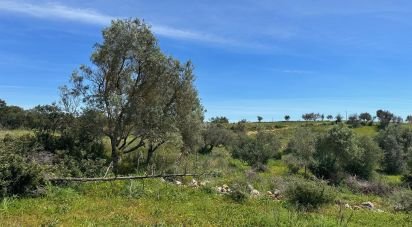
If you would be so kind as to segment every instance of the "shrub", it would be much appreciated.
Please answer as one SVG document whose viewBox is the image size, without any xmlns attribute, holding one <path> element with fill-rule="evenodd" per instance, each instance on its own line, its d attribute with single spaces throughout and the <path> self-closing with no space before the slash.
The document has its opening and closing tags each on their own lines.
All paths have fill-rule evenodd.
<svg viewBox="0 0 412 227">
<path fill-rule="evenodd" d="M 33 194 L 37 192 L 39 188 L 45 184 L 45 180 L 43 178 L 43 174 L 40 167 L 36 164 L 27 160 L 21 156 L 17 154 L 6 152 L 4 150 L 0 150 L 0 196 L 2 197 L 16 195 L 20 195 Z"/>
<path fill-rule="evenodd" d="M 290 182 L 286 190 L 286 195 L 289 202 L 295 205 L 300 209 L 304 209 L 307 210 L 319 208 L 322 205 L 330 203 L 334 201 L 335 195 L 331 188 L 324 183 L 318 182 L 299 180 L 294 181 L 296 182 Z"/>
<path fill-rule="evenodd" d="M 407 128 L 402 127 L 397 125 L 391 125 L 384 130 L 380 131 L 377 138 L 379 145 L 382 149 L 384 154 L 383 158 L 382 163 L 383 170 L 387 173 L 392 174 L 397 174 L 405 172 L 407 165 L 407 157 L 408 153 L 411 153 L 412 143 L 412 130 Z"/>
<path fill-rule="evenodd" d="M 404 190 L 396 192 L 395 192 L 391 198 L 394 203 L 394 206 L 395 210 L 400 211 L 412 211 L 412 191 L 410 190 Z"/>
<path fill-rule="evenodd" d="M 259 164 L 267 164 L 268 160 L 272 158 L 278 157 L 279 153 L 280 146 L 280 142 L 277 136 L 271 133 L 262 132 L 258 132 L 255 138 L 244 136 L 239 140 L 236 146 L 235 145 L 232 151 L 233 158 L 238 158 L 248 163 L 249 165 L 256 166 Z"/>
<path fill-rule="evenodd" d="M 345 179 L 345 185 L 352 191 L 357 193 L 370 194 L 378 195 L 382 196 L 390 194 L 393 190 L 391 186 L 382 181 L 369 181 L 359 180 L 355 177 L 349 177 Z"/>
<path fill-rule="evenodd" d="M 326 134 L 318 139 L 315 153 L 313 157 L 314 161 L 310 168 L 316 176 L 327 179 L 334 183 L 338 183 L 347 175 L 356 175 L 364 179 L 369 179 L 373 174 L 382 156 L 382 152 L 374 141 L 367 137 L 358 137 L 347 126 L 338 125 L 329 130 Z"/>
<path fill-rule="evenodd" d="M 242 183 L 235 183 L 231 185 L 231 193 L 227 194 L 228 197 L 232 200 L 239 203 L 242 203 L 246 201 L 248 197 L 248 192 L 247 194 L 248 189 L 246 184 Z"/>
</svg>

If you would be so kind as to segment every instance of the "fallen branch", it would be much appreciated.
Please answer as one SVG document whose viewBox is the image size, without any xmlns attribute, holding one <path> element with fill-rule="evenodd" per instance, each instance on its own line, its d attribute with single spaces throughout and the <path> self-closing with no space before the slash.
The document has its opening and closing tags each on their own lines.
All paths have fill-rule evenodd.
<svg viewBox="0 0 412 227">
<path fill-rule="evenodd" d="M 47 179 L 51 182 L 93 182 L 114 181 L 121 180 L 142 179 L 154 178 L 171 177 L 177 177 L 194 176 L 211 175 L 211 173 L 204 173 L 200 174 L 169 174 L 165 175 L 165 174 L 154 175 L 134 176 L 122 176 L 106 178 L 101 177 L 99 178 L 76 178 L 72 177 L 64 178 L 53 178 Z"/>
</svg>

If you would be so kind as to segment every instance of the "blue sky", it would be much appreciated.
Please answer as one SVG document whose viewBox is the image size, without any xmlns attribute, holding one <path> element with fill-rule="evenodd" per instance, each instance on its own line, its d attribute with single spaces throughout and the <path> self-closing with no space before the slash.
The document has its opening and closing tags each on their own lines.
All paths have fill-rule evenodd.
<svg viewBox="0 0 412 227">
<path fill-rule="evenodd" d="M 58 87 L 66 83 L 72 71 L 84 63 L 88 64 L 94 43 L 101 41 L 101 30 L 114 18 L 139 17 L 150 23 L 164 52 L 172 55 L 183 61 L 191 59 L 196 67 L 197 86 L 208 118 L 219 115 L 226 116 L 233 121 L 244 119 L 255 120 L 257 115 L 263 116 L 265 120 L 281 120 L 285 114 L 291 115 L 292 119 L 300 119 L 302 113 L 314 111 L 327 114 L 373 112 L 381 108 L 390 110 L 401 116 L 412 114 L 412 1 L 351 0 L 347 1 L 286 0 L 282 1 L 259 0 L 195 1 L 145 1 L 133 0 L 115 1 L 79 0 L 57 1 L 0 0 L 0 97 L 9 103 L 29 108 L 39 104 L 46 104 L 58 100 Z"/>
</svg>

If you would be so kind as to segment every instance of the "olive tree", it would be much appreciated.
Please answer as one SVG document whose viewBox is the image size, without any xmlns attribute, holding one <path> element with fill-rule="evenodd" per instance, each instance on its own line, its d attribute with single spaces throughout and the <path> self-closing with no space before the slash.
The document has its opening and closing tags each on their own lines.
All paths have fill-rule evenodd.
<svg viewBox="0 0 412 227">
<path fill-rule="evenodd" d="M 71 76 L 71 86 L 65 86 L 61 87 L 62 101 L 66 110 L 75 113 L 79 113 L 85 108 L 102 113 L 104 119 L 102 128 L 103 134 L 109 138 L 111 146 L 111 156 L 113 164 L 113 171 L 117 176 L 119 163 L 123 155 L 143 148 L 147 148 L 147 163 L 155 151 L 177 133 L 181 136 L 185 149 L 191 149 L 198 140 L 201 126 L 199 126 L 203 120 L 203 111 L 194 85 L 193 65 L 189 62 L 182 64 L 177 60 L 162 53 L 155 38 L 148 25 L 137 19 L 128 19 L 126 20 L 113 20 L 111 25 L 103 30 L 103 42 L 96 44 L 90 59 L 94 66 L 80 66 L 80 72 L 76 71 Z"/>
<path fill-rule="evenodd" d="M 307 172 L 307 167 L 311 165 L 313 161 L 313 155 L 316 150 L 316 136 L 310 129 L 304 128 L 298 128 L 294 135 L 288 144 L 287 151 L 290 153 L 284 157 L 290 168 L 292 166 L 303 167 L 305 176 Z"/>
</svg>

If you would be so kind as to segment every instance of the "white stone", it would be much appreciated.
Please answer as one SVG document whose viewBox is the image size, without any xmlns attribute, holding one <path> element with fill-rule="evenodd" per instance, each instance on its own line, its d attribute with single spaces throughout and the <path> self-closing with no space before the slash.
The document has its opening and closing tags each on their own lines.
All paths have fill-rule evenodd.
<svg viewBox="0 0 412 227">
<path fill-rule="evenodd" d="M 374 208 L 374 204 L 372 202 L 368 201 L 369 202 L 364 202 L 361 204 L 362 206 L 367 208 L 372 209 Z"/>
</svg>

